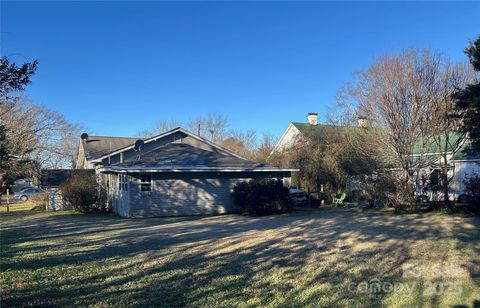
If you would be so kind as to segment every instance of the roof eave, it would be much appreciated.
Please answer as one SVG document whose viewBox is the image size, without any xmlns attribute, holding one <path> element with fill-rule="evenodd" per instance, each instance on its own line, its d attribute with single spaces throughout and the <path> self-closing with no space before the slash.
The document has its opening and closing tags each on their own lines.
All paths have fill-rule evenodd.
<svg viewBox="0 0 480 308">
<path fill-rule="evenodd" d="M 281 145 L 284 141 L 289 130 L 293 128 L 297 129 L 297 130 L 300 134 L 301 133 L 300 130 L 298 130 L 292 122 L 290 122 L 286 129 L 271 152 L 272 153 L 279 150 L 281 146 Z"/>
<path fill-rule="evenodd" d="M 148 173 L 167 172 L 297 172 L 300 170 L 298 169 L 268 168 L 261 169 L 259 168 L 218 168 L 214 167 L 194 168 L 170 168 L 134 167 L 103 167 L 98 170 L 101 172 L 110 172 L 127 173 L 144 172 Z"/>
</svg>

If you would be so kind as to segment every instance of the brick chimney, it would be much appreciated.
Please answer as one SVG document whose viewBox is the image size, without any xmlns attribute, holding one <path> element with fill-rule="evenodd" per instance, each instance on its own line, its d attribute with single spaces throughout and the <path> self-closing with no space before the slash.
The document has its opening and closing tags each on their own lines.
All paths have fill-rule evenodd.
<svg viewBox="0 0 480 308">
<path fill-rule="evenodd" d="M 318 114 L 316 113 L 308 113 L 307 118 L 308 124 L 312 125 L 316 125 L 318 124 L 317 120 L 318 118 Z"/>
<path fill-rule="evenodd" d="M 358 126 L 363 128 L 368 127 L 368 119 L 365 117 L 360 116 L 359 118 L 358 116 Z"/>
</svg>

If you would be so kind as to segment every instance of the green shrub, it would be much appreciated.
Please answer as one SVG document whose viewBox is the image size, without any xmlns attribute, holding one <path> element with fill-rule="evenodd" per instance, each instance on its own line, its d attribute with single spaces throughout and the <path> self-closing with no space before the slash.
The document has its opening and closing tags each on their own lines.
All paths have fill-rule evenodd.
<svg viewBox="0 0 480 308">
<path fill-rule="evenodd" d="M 465 188 L 469 196 L 469 200 L 468 209 L 472 211 L 479 212 L 480 212 L 480 174 L 476 173 L 472 173 L 472 174 L 466 177 L 465 178 L 463 182 L 464 182 Z"/>
<path fill-rule="evenodd" d="M 476 173 L 472 173 L 464 179 L 464 183 L 466 190 L 470 196 L 478 198 L 480 198 L 480 174 Z"/>
<path fill-rule="evenodd" d="M 241 213 L 250 215 L 259 216 L 283 213 L 291 211 L 293 205 L 289 195 L 289 189 L 283 186 L 282 181 L 271 179 L 263 179 L 261 180 L 254 180 L 246 182 L 241 182 L 235 185 L 233 189 L 233 196 L 234 204 Z"/>
<path fill-rule="evenodd" d="M 101 212 L 105 211 L 103 194 L 101 192 L 95 176 L 94 174 L 82 173 L 77 174 L 72 174 L 70 178 L 63 184 L 60 187 L 64 201 L 69 202 L 77 211 L 84 213 Z"/>
</svg>

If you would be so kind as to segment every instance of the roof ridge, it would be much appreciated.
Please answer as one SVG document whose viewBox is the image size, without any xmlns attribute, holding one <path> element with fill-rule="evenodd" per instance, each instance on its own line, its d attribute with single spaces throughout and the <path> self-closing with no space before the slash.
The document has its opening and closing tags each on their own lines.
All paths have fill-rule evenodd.
<svg viewBox="0 0 480 308">
<path fill-rule="evenodd" d="M 315 124 L 317 125 L 312 125 L 308 123 L 304 122 L 292 122 L 290 123 L 294 125 L 298 124 L 307 126 L 312 127 L 317 127 L 321 126 L 326 127 L 344 127 L 355 128 L 359 126 L 349 125 L 340 125 L 336 124 L 320 123 Z"/>
<path fill-rule="evenodd" d="M 129 137 L 113 136 L 109 136 L 93 135 L 89 135 L 88 139 L 89 138 L 95 137 L 100 138 L 110 138 L 127 139 L 146 139 L 148 138 L 138 137 Z"/>
</svg>

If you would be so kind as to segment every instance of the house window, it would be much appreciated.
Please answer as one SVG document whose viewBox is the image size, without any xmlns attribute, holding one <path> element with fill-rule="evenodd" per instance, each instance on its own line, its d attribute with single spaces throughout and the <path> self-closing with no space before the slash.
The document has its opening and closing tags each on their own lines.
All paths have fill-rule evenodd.
<svg viewBox="0 0 480 308">
<path fill-rule="evenodd" d="M 144 192 L 151 191 L 152 189 L 152 175 L 150 174 L 140 174 L 140 191 Z"/>
<path fill-rule="evenodd" d="M 119 174 L 119 190 L 128 191 L 128 184 L 127 175 L 125 174 Z"/>
</svg>

